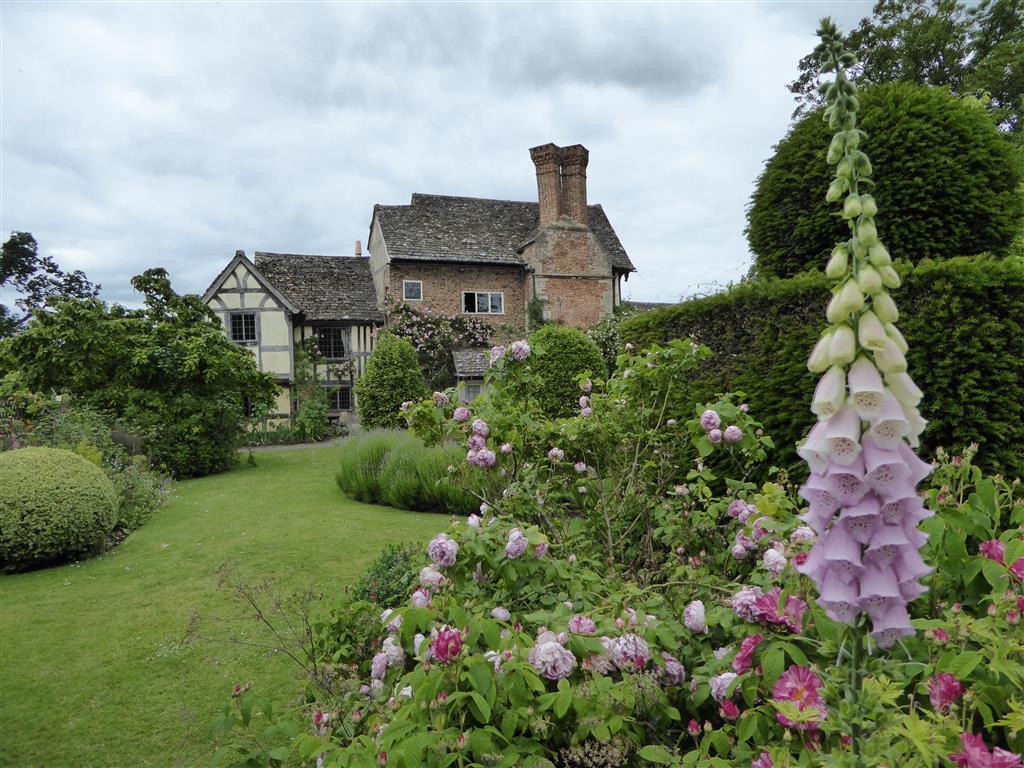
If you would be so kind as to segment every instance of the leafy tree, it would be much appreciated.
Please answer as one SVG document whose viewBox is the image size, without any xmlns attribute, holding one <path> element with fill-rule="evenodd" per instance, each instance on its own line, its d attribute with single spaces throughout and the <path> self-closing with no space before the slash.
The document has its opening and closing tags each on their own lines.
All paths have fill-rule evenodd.
<svg viewBox="0 0 1024 768">
<path fill-rule="evenodd" d="M 271 376 L 258 372 L 252 354 L 227 340 L 221 321 L 197 296 L 174 293 L 165 269 L 152 269 L 132 279 L 133 287 L 143 294 L 145 307 L 134 311 L 93 298 L 77 299 L 62 298 L 52 302 L 52 311 L 36 314 L 23 331 L 0 345 L 0 373 L 16 374 L 20 382 L 35 392 L 65 391 L 87 405 L 108 412 L 129 424 L 146 437 L 146 449 L 151 459 L 177 476 L 204 475 L 230 467 L 245 427 L 245 402 L 268 408 L 277 389 Z"/>
<path fill-rule="evenodd" d="M 315 339 L 307 339 L 295 347 L 293 392 L 296 402 L 295 429 L 300 442 L 312 441 L 316 442 L 324 438 L 329 430 L 328 415 L 330 406 L 328 391 L 322 384 L 318 372 L 318 367 L 326 365 L 326 360 L 317 347 Z"/>
<path fill-rule="evenodd" d="M 850 70 L 860 85 L 904 82 L 948 88 L 954 95 L 982 97 L 1002 131 L 1022 132 L 1021 116 L 1024 111 L 1024 0 L 987 0 L 973 7 L 957 0 L 877 0 L 872 16 L 862 19 L 858 27 L 846 36 L 844 44 L 859 60 Z M 813 52 L 800 61 L 800 74 L 789 86 L 799 104 L 793 116 L 798 117 L 822 105 L 822 98 L 817 88 L 817 75 L 823 62 L 821 52 Z"/>
<path fill-rule="evenodd" d="M 14 304 L 20 312 L 0 304 L 0 339 L 13 335 L 24 326 L 34 310 L 43 308 L 50 298 L 66 297 L 83 299 L 97 296 L 100 286 L 92 284 L 80 269 L 67 274 L 61 270 L 51 256 L 39 257 L 38 244 L 29 232 L 12 232 L 10 237 L 3 245 L 0 254 L 0 287 L 11 289 L 21 296 Z"/>
<path fill-rule="evenodd" d="M 878 205 L 888 213 L 878 229 L 894 257 L 916 262 L 926 258 L 944 259 L 987 252 L 1003 253 L 1021 229 L 1024 205 L 1020 184 L 1024 176 L 1021 157 L 980 108 L 941 89 L 892 82 L 867 88 L 860 93 L 860 124 L 867 136 L 862 140 L 872 157 Z M 787 277 L 811 267 L 823 268 L 834 245 L 846 226 L 822 194 L 833 179 L 820 150 L 832 138 L 818 111 L 799 120 L 780 143 L 759 179 L 748 212 L 748 239 L 755 258 L 755 275 Z"/>
<path fill-rule="evenodd" d="M 426 396 L 428 390 L 419 366 L 415 349 L 409 341 L 389 333 L 383 333 L 377 340 L 374 350 L 367 362 L 366 369 L 355 386 L 355 391 L 361 426 L 365 429 L 390 428 L 405 428 L 405 421 L 400 411 L 401 405 L 408 401 L 416 401 Z"/>
</svg>

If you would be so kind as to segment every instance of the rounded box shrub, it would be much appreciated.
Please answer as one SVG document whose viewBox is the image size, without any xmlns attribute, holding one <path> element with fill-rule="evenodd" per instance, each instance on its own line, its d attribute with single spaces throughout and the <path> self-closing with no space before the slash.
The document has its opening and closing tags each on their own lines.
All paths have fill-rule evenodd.
<svg viewBox="0 0 1024 768">
<path fill-rule="evenodd" d="M 577 376 L 588 372 L 595 377 L 604 378 L 607 374 L 607 368 L 601 351 L 594 342 L 578 329 L 557 325 L 546 325 L 529 336 L 530 346 L 544 353 L 530 358 L 530 368 L 536 379 L 536 386 L 533 395 L 546 415 L 552 418 L 568 417 L 579 411 L 578 399 L 580 392 Z"/>
<path fill-rule="evenodd" d="M 47 448 L 27 448 L 0 454 L 0 567 L 7 571 L 22 570 L 96 552 L 102 546 L 105 537 L 113 528 L 117 518 L 117 495 L 112 484 L 101 469 L 80 456 L 68 450 Z"/>
<path fill-rule="evenodd" d="M 401 403 L 408 401 L 416 401 L 426 396 L 428 391 L 419 363 L 415 349 L 409 341 L 389 333 L 383 333 L 378 339 L 366 366 L 366 370 L 355 385 L 355 392 L 360 423 L 364 429 L 404 428 L 405 420 L 400 411 Z"/>
<path fill-rule="evenodd" d="M 941 259 L 991 252 L 1001 254 L 1020 230 L 1024 201 L 1019 186 L 1024 175 L 1021 160 L 1009 140 L 999 132 L 988 114 L 944 90 L 904 83 L 867 87 L 859 95 L 861 107 L 858 117 L 870 149 L 877 206 L 886 213 L 877 227 L 892 256 L 915 263 L 926 258 Z M 777 147 L 758 180 L 748 213 L 748 241 L 756 257 L 754 269 L 758 277 L 790 277 L 810 267 L 823 268 L 836 241 L 848 235 L 848 225 L 824 198 L 833 174 L 822 153 L 833 133 L 818 110 L 799 121 Z"/>
</svg>

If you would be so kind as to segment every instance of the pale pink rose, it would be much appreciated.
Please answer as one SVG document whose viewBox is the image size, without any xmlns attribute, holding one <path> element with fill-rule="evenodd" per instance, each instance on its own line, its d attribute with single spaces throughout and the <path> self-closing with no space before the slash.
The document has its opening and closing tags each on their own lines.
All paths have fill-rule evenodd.
<svg viewBox="0 0 1024 768">
<path fill-rule="evenodd" d="M 435 391 L 432 396 L 433 401 L 437 407 L 443 406 L 449 404 L 449 399 L 443 392 L 439 392 Z"/>
<path fill-rule="evenodd" d="M 568 621 L 568 628 L 571 633 L 583 635 L 592 635 L 596 633 L 596 625 L 594 621 L 585 615 L 576 614 Z"/>
<path fill-rule="evenodd" d="M 510 618 L 510 612 L 505 608 L 501 606 L 498 606 L 491 610 L 491 616 L 497 620 L 507 622 Z"/>
<path fill-rule="evenodd" d="M 471 429 L 473 433 L 482 437 L 486 438 L 490 432 L 489 425 L 483 420 L 478 418 L 472 422 Z"/>
<path fill-rule="evenodd" d="M 706 623 L 704 603 L 698 599 L 688 604 L 684 610 L 684 625 L 691 631 L 695 633 L 707 633 L 708 629 Z"/>
<path fill-rule="evenodd" d="M 590 407 L 586 407 L 581 410 L 581 415 L 584 417 L 589 417 L 593 414 L 593 409 Z"/>
<path fill-rule="evenodd" d="M 388 637 L 384 639 L 382 651 L 386 657 L 388 666 L 400 667 L 404 665 L 405 657 L 405 653 L 401 645 L 395 643 L 394 638 Z"/>
<path fill-rule="evenodd" d="M 723 438 L 722 430 L 716 428 L 711 430 L 707 434 L 709 441 L 714 444 L 720 444 Z"/>
<path fill-rule="evenodd" d="M 549 548 L 549 544 L 546 542 L 541 542 L 534 546 L 534 554 L 535 558 L 539 559 L 543 558 L 546 554 Z"/>
<path fill-rule="evenodd" d="M 480 467 L 489 468 L 495 466 L 497 460 L 494 452 L 485 448 L 477 452 L 475 463 Z"/>
<path fill-rule="evenodd" d="M 561 448 L 553 447 L 548 452 L 548 458 L 557 461 L 561 461 L 564 457 L 564 452 Z"/>
<path fill-rule="evenodd" d="M 451 539 L 444 533 L 438 535 L 428 544 L 428 555 L 434 564 L 439 568 L 449 567 L 455 564 L 459 548 L 458 543 Z"/>
<path fill-rule="evenodd" d="M 664 667 L 659 668 L 659 673 L 663 680 L 669 685 L 680 685 L 684 683 L 686 678 L 686 672 L 684 666 L 674 657 L 667 653 L 663 653 Z"/>
<path fill-rule="evenodd" d="M 468 445 L 470 449 L 475 452 L 478 452 L 486 447 L 486 439 L 482 436 L 478 434 L 472 434 L 468 439 Z"/>
<path fill-rule="evenodd" d="M 544 633 L 529 653 L 529 662 L 542 677 L 552 680 L 557 680 L 569 677 L 578 662 L 572 652 L 565 648 L 556 640 L 545 638 L 552 633 Z"/>
<path fill-rule="evenodd" d="M 743 588 L 732 597 L 732 606 L 734 611 L 739 618 L 752 623 L 759 620 L 758 601 L 762 594 L 762 590 L 756 586 Z"/>
<path fill-rule="evenodd" d="M 700 418 L 700 426 L 706 431 L 718 428 L 721 423 L 721 419 L 716 411 L 710 409 L 703 412 Z"/>
<path fill-rule="evenodd" d="M 738 518 L 745 509 L 746 507 L 746 502 L 740 499 L 734 499 L 729 505 L 727 512 L 732 518 Z"/>
<path fill-rule="evenodd" d="M 574 470 L 578 473 L 583 473 L 587 471 L 587 466 L 584 462 L 580 461 L 574 464 Z"/>
<path fill-rule="evenodd" d="M 458 422 L 465 422 L 469 417 L 470 413 L 469 409 L 463 406 L 455 408 L 452 419 Z"/>
<path fill-rule="evenodd" d="M 592 390 L 593 384 L 592 380 L 588 379 L 581 384 L 581 390 L 585 393 L 589 394 Z"/>
<path fill-rule="evenodd" d="M 590 406 L 589 396 L 584 395 L 579 398 L 578 402 L 580 408 L 584 408 Z"/>
<path fill-rule="evenodd" d="M 507 350 L 508 355 L 515 361 L 521 361 L 526 359 L 530 354 L 530 347 L 526 340 L 516 340 L 518 341 L 513 341 Z"/>
<path fill-rule="evenodd" d="M 650 657 L 650 651 L 646 642 L 639 636 L 635 634 L 627 634 L 618 638 L 612 651 L 612 660 L 619 669 L 627 671 L 639 671 L 643 669 Z"/>
<path fill-rule="evenodd" d="M 411 599 L 411 603 L 414 608 L 426 608 L 430 603 L 431 596 L 429 591 L 419 587 L 413 594 Z"/>
<path fill-rule="evenodd" d="M 510 559 L 515 559 L 521 556 L 526 550 L 528 545 L 528 541 L 519 528 L 513 528 L 509 533 L 508 541 L 505 550 L 506 557 Z"/>
<path fill-rule="evenodd" d="M 712 696 L 716 702 L 720 704 L 728 698 L 728 690 L 733 681 L 739 676 L 735 673 L 731 672 L 725 672 L 712 677 L 709 681 Z"/>
<path fill-rule="evenodd" d="M 490 360 L 492 363 L 498 361 L 504 356 L 505 352 L 505 347 L 500 345 L 491 348 L 490 353 Z"/>
<path fill-rule="evenodd" d="M 501 453 L 505 455 L 511 454 L 513 450 L 513 446 L 509 443 L 503 443 L 500 448 Z"/>
<path fill-rule="evenodd" d="M 479 529 L 481 525 L 481 517 L 476 514 L 470 514 L 467 520 L 467 526 Z"/>
<path fill-rule="evenodd" d="M 732 557 L 737 560 L 743 560 L 747 557 L 749 553 L 747 549 L 739 544 L 737 544 L 732 548 L 731 553 Z"/>
<path fill-rule="evenodd" d="M 731 444 L 739 442 L 742 438 L 743 434 L 741 429 L 737 426 L 731 425 L 724 430 L 723 437 L 726 443 L 730 443 Z"/>
<path fill-rule="evenodd" d="M 419 579 L 421 587 L 425 589 L 431 589 L 439 587 L 445 580 L 443 575 L 432 566 L 425 566 L 420 573 Z"/>
<path fill-rule="evenodd" d="M 371 678 L 375 680 L 382 680 L 385 676 L 388 665 L 388 660 L 386 655 L 384 652 L 380 652 L 373 656 L 371 664 Z"/>
<path fill-rule="evenodd" d="M 764 552 L 763 563 L 766 570 L 773 576 L 779 576 L 785 568 L 787 564 L 787 559 L 778 549 L 770 548 Z"/>
</svg>

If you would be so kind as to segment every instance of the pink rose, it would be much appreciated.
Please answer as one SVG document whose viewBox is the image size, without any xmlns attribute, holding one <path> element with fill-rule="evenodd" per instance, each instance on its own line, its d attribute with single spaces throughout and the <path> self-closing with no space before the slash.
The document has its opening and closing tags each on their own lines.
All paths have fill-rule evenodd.
<svg viewBox="0 0 1024 768">
<path fill-rule="evenodd" d="M 543 558 L 546 554 L 549 548 L 549 544 L 546 542 L 541 542 L 534 546 L 534 557 L 538 559 Z"/>
<path fill-rule="evenodd" d="M 706 431 L 718 428 L 722 422 L 716 411 L 710 409 L 703 412 L 700 418 L 700 426 Z"/>
<path fill-rule="evenodd" d="M 593 384 L 592 380 L 588 379 L 581 384 L 581 390 L 585 393 L 589 394 L 592 390 Z"/>
<path fill-rule="evenodd" d="M 526 359 L 530 354 L 530 348 L 528 342 L 525 340 L 517 340 L 512 342 L 507 351 L 509 356 L 516 361 L 521 361 Z"/>
<path fill-rule="evenodd" d="M 708 632 L 705 616 L 705 607 L 702 601 L 696 600 L 688 604 L 684 610 L 684 625 L 691 631 L 699 634 Z"/>
<path fill-rule="evenodd" d="M 506 557 L 510 559 L 515 559 L 521 556 L 525 552 L 528 545 L 528 541 L 519 528 L 513 528 L 509 533 L 508 541 L 505 550 Z"/>
<path fill-rule="evenodd" d="M 450 539 L 447 535 L 442 533 L 437 535 L 428 545 L 428 555 L 436 567 L 442 568 L 451 566 L 455 564 L 457 555 L 459 548 L 458 543 Z"/>
<path fill-rule="evenodd" d="M 650 657 L 650 652 L 647 643 L 639 636 L 635 634 L 626 634 L 617 639 L 612 650 L 612 661 L 619 669 L 627 671 L 638 671 L 643 669 Z"/>
<path fill-rule="evenodd" d="M 486 438 L 490 432 L 489 426 L 483 419 L 477 419 L 472 422 L 471 428 L 473 433 L 482 437 Z"/>
<path fill-rule="evenodd" d="M 564 458 L 564 452 L 561 448 L 553 447 L 548 452 L 548 458 L 558 462 Z"/>
<path fill-rule="evenodd" d="M 437 588 L 445 581 L 444 577 L 441 573 L 431 566 L 425 566 L 420 573 L 420 584 L 422 588 L 427 589 Z"/>
<path fill-rule="evenodd" d="M 414 608 L 424 608 L 429 605 L 431 597 L 430 592 L 423 588 L 419 588 L 412 594 L 411 603 Z"/>
<path fill-rule="evenodd" d="M 763 640 L 763 636 L 759 634 L 745 637 L 741 643 L 739 651 L 732 661 L 731 665 L 734 671 L 738 674 L 744 674 L 752 669 L 753 663 L 753 656 L 757 647 Z"/>
<path fill-rule="evenodd" d="M 966 687 L 953 675 L 946 673 L 934 674 L 928 681 L 929 697 L 934 710 L 944 714 L 948 713 L 950 709 L 965 693 Z"/>
<path fill-rule="evenodd" d="M 478 466 L 488 468 L 494 467 L 497 461 L 495 452 L 485 448 L 477 452 L 475 463 Z"/>
<path fill-rule="evenodd" d="M 380 652 L 373 656 L 371 664 L 371 678 L 375 680 L 382 680 L 385 676 L 388 664 L 387 656 L 384 652 Z"/>
<path fill-rule="evenodd" d="M 993 539 L 983 542 L 979 546 L 979 553 L 989 559 L 1004 565 L 1005 546 L 1002 541 L 996 539 Z"/>
<path fill-rule="evenodd" d="M 550 632 L 544 632 L 538 638 L 536 643 L 529 653 L 529 662 L 542 677 L 552 680 L 557 680 L 568 677 L 575 667 L 577 662 L 575 656 L 559 642 L 557 636 Z"/>
<path fill-rule="evenodd" d="M 715 428 L 717 429 L 712 429 L 706 434 L 711 443 L 718 444 L 722 442 L 723 437 L 722 430 Z"/>
<path fill-rule="evenodd" d="M 461 422 L 465 422 L 469 417 L 470 413 L 469 409 L 463 406 L 460 406 L 455 409 L 452 417 L 454 421 Z"/>
<path fill-rule="evenodd" d="M 590 405 L 589 396 L 584 395 L 579 398 L 578 402 L 580 408 L 584 408 Z"/>
<path fill-rule="evenodd" d="M 743 434 L 741 429 L 738 426 L 732 425 L 727 427 L 723 434 L 725 442 L 730 444 L 738 442 L 742 439 Z"/>
<path fill-rule="evenodd" d="M 580 461 L 574 464 L 574 470 L 578 473 L 583 473 L 587 471 L 587 466 L 584 462 Z"/>
<path fill-rule="evenodd" d="M 511 454 L 513 450 L 513 446 L 509 443 L 503 443 L 500 448 L 501 453 L 505 455 Z"/>
<path fill-rule="evenodd" d="M 491 617 L 500 621 L 507 622 L 510 618 L 510 612 L 505 608 L 501 606 L 498 606 L 491 610 Z"/>
<path fill-rule="evenodd" d="M 442 392 L 435 391 L 432 396 L 433 401 L 437 407 L 443 406 L 448 404 L 449 400 L 447 396 Z"/>
<path fill-rule="evenodd" d="M 738 707 L 732 700 L 726 700 L 721 705 L 720 712 L 724 719 L 730 720 L 734 720 L 738 718 L 740 714 Z"/>
<path fill-rule="evenodd" d="M 740 499 L 734 499 L 729 505 L 727 512 L 732 518 L 738 518 L 742 512 L 746 509 L 746 502 Z"/>
<path fill-rule="evenodd" d="M 438 632 L 437 636 L 431 644 L 430 649 L 431 658 L 442 664 L 447 665 L 457 657 L 461 650 L 462 646 L 462 638 L 461 634 L 458 630 L 451 628 L 446 625 Z"/>
<path fill-rule="evenodd" d="M 586 407 L 581 410 L 581 415 L 584 417 L 589 417 L 593 414 L 593 409 L 590 407 Z"/>
<path fill-rule="evenodd" d="M 761 752 L 759 756 L 752 761 L 751 768 L 774 768 L 774 763 L 769 752 Z"/>
<path fill-rule="evenodd" d="M 663 653 L 664 667 L 659 668 L 659 674 L 668 685 L 680 685 L 685 682 L 686 674 L 684 666 L 674 657 L 667 653 Z"/>
<path fill-rule="evenodd" d="M 568 625 L 569 632 L 582 635 L 592 635 L 596 633 L 596 625 L 593 620 L 586 616 L 577 614 L 570 619 Z"/>
<path fill-rule="evenodd" d="M 468 440 L 468 445 L 471 451 L 478 452 L 486 447 L 486 440 L 482 435 L 476 434 L 471 434 Z"/>
<path fill-rule="evenodd" d="M 710 678 L 709 683 L 713 699 L 720 704 L 728 698 L 728 690 L 738 675 L 732 672 L 725 672 Z"/>
</svg>

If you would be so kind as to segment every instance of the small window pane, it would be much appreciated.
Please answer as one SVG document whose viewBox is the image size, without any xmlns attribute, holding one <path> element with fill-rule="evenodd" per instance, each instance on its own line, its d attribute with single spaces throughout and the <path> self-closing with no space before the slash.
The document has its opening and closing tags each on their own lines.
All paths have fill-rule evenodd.
<svg viewBox="0 0 1024 768">
<path fill-rule="evenodd" d="M 489 294 L 481 292 L 476 294 L 476 305 L 478 313 L 487 313 L 489 310 Z"/>
<path fill-rule="evenodd" d="M 345 329 L 334 327 L 329 328 L 317 328 L 315 332 L 317 336 L 317 345 L 320 352 L 326 359 L 343 359 L 345 356 Z"/>
<path fill-rule="evenodd" d="M 464 386 L 464 394 L 466 401 L 471 401 L 481 394 L 482 386 L 478 383 L 471 383 L 467 382 Z"/>
<path fill-rule="evenodd" d="M 476 313 L 476 293 L 464 293 L 464 311 L 468 313 Z"/>
<path fill-rule="evenodd" d="M 342 386 L 333 388 L 329 395 L 329 410 L 341 410 L 345 411 L 352 410 L 352 390 L 350 386 Z"/>
<path fill-rule="evenodd" d="M 256 340 L 256 325 L 254 313 L 239 313 L 231 316 L 231 337 L 233 341 L 245 342 Z"/>
<path fill-rule="evenodd" d="M 422 281 L 403 281 L 403 296 L 405 300 L 422 300 Z"/>
<path fill-rule="evenodd" d="M 502 300 L 503 298 L 501 293 L 492 293 L 490 296 L 490 313 L 500 314 L 503 313 Z"/>
</svg>

